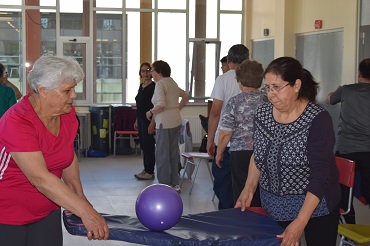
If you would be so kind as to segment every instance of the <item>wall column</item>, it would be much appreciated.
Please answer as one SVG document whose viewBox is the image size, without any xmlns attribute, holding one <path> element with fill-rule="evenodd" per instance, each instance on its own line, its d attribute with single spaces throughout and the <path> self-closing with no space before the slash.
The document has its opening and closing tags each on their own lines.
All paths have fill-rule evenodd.
<svg viewBox="0 0 370 246">
<path fill-rule="evenodd" d="M 148 13 L 142 12 L 140 14 L 140 62 L 147 62 L 152 63 L 152 32 L 152 12 Z M 144 1 L 142 0 L 140 6 L 141 8 L 146 9 L 152 9 L 152 2 L 151 0 L 147 1 L 147 0 Z"/>
<path fill-rule="evenodd" d="M 274 57 L 277 58 L 283 56 L 288 56 L 295 57 L 295 44 L 294 21 L 294 7 L 295 5 L 294 0 L 276 0 L 275 29 L 276 27 L 275 36 L 275 51 Z"/>
<path fill-rule="evenodd" d="M 194 97 L 205 95 L 205 64 L 206 44 L 198 44 L 194 46 L 194 60 L 198 62 L 196 62 L 196 66 L 194 70 L 194 84 L 193 82 L 194 90 Z M 195 27 L 195 38 L 206 38 L 206 13 L 207 7 L 206 0 L 196 0 L 195 19 L 195 23 L 197 23 Z"/>
<path fill-rule="evenodd" d="M 40 23 L 40 10 L 26 9 L 25 19 L 26 25 L 26 35 L 25 39 L 26 43 L 26 54 L 25 59 L 30 65 L 30 67 L 26 69 L 27 72 L 25 76 L 27 78 L 28 72 L 32 67 L 34 63 L 40 56 L 40 39 L 41 31 L 39 23 Z M 39 6 L 39 0 L 26 0 L 26 5 Z M 26 78 L 27 92 L 28 94 L 32 91 Z"/>
</svg>

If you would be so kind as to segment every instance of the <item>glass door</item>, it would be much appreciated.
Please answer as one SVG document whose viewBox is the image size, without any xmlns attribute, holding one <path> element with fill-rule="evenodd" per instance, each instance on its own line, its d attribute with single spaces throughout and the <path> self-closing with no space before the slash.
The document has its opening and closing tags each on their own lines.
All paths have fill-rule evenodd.
<svg viewBox="0 0 370 246">
<path fill-rule="evenodd" d="M 89 81 L 88 69 L 89 65 L 90 57 L 88 50 L 89 46 L 89 40 L 83 37 L 81 38 L 74 38 L 70 39 L 68 38 L 63 38 L 60 46 L 58 50 L 58 55 L 65 57 L 71 57 L 75 58 L 82 68 L 85 75 L 83 80 L 77 84 L 75 89 L 77 94 L 76 103 L 87 103 L 88 94 L 87 91 L 86 81 Z"/>
</svg>

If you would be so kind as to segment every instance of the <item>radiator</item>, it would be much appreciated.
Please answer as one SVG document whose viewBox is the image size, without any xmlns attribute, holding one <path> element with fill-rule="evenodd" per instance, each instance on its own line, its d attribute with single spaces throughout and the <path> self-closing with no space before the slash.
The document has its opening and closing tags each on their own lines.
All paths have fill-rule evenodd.
<svg viewBox="0 0 370 246">
<path fill-rule="evenodd" d="M 195 116 L 184 116 L 181 118 L 186 119 L 188 119 L 189 120 L 190 130 L 192 134 L 192 139 L 193 145 L 198 146 L 201 144 L 202 139 L 205 134 L 205 132 L 202 127 L 201 124 L 199 117 Z"/>
</svg>

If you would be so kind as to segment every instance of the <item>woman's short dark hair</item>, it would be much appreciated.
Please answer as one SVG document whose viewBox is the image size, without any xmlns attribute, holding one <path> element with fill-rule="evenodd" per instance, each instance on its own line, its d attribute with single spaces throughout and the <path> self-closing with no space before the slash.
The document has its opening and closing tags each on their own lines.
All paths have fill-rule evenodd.
<svg viewBox="0 0 370 246">
<path fill-rule="evenodd" d="M 4 77 L 4 73 L 5 69 L 4 65 L 0 63 L 0 78 Z"/>
<path fill-rule="evenodd" d="M 366 79 L 370 79 L 370 58 L 369 58 L 362 60 L 359 65 L 359 72 L 362 77 Z"/>
<path fill-rule="evenodd" d="M 158 60 L 154 62 L 153 62 L 152 66 L 154 71 L 155 71 L 160 74 L 164 77 L 170 77 L 171 73 L 171 69 L 168 63 L 162 60 Z"/>
<path fill-rule="evenodd" d="M 272 73 L 278 76 L 283 80 L 287 82 L 292 86 L 295 84 L 297 79 L 300 79 L 302 82 L 301 87 L 298 93 L 298 99 L 303 98 L 308 100 L 312 102 L 316 100 L 316 96 L 318 92 L 319 86 L 317 82 L 314 79 L 312 75 L 308 70 L 304 69 L 299 61 L 294 58 L 290 57 L 281 57 L 274 60 L 269 64 L 264 73 L 264 78 L 267 73 Z"/>
<path fill-rule="evenodd" d="M 236 77 L 237 81 L 241 83 L 244 86 L 255 88 L 260 88 L 262 83 L 263 77 L 263 73 L 264 71 L 262 65 L 256 61 L 245 60 L 235 69 Z"/>
<path fill-rule="evenodd" d="M 141 63 L 139 71 L 139 75 L 141 79 L 142 78 L 141 74 L 141 70 L 143 66 L 148 66 L 150 70 L 151 68 L 151 66 L 149 62 L 144 62 L 142 63 Z"/>
</svg>

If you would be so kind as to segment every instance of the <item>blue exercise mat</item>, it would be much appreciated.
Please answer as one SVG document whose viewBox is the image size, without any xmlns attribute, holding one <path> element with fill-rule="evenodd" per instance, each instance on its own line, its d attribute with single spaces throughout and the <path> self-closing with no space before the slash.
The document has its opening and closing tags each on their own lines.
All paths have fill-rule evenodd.
<svg viewBox="0 0 370 246">
<path fill-rule="evenodd" d="M 281 239 L 277 239 L 276 235 L 281 234 L 284 230 L 277 223 L 267 216 L 255 212 L 249 211 L 241 212 L 240 209 L 229 209 L 218 211 L 182 216 L 179 222 L 173 227 L 163 232 L 157 232 L 151 231 L 144 227 L 136 217 L 102 214 L 106 220 L 110 231 L 109 240 L 113 240 L 124 241 L 138 244 L 159 246 L 170 245 L 203 245 L 207 246 L 214 245 L 230 245 L 235 246 L 239 245 L 262 246 L 273 246 L 281 244 Z M 87 232 L 80 218 L 65 210 L 63 213 L 63 219 L 65 227 L 69 233 L 73 235 L 86 236 Z"/>
</svg>

